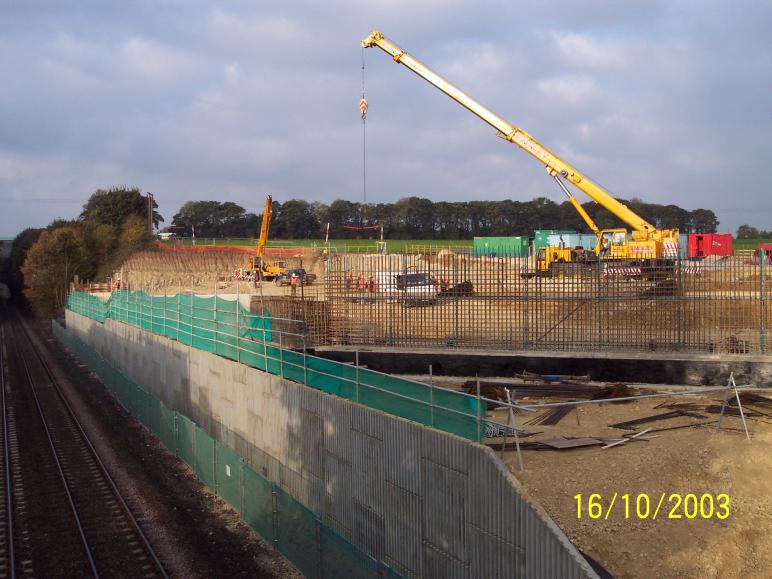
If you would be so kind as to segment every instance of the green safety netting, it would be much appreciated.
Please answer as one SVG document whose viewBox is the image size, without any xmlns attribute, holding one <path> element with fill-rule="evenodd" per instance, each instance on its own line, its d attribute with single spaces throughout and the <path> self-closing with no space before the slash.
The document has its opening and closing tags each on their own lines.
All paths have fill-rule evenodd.
<svg viewBox="0 0 772 579">
<path fill-rule="evenodd" d="M 195 433 L 196 427 L 195 423 L 178 412 L 175 418 L 176 424 L 176 442 L 177 454 L 189 467 L 195 471 L 196 465 Z"/>
<path fill-rule="evenodd" d="M 268 542 L 274 542 L 276 538 L 273 514 L 275 510 L 273 506 L 274 494 L 274 484 L 253 469 L 248 464 L 243 467 L 243 510 L 242 515 L 246 523 Z"/>
<path fill-rule="evenodd" d="M 244 460 L 235 451 L 223 445 L 217 444 L 215 456 L 215 469 L 216 492 L 234 508 L 243 515 L 243 504 L 242 489 L 243 483 L 242 476 Z"/>
<path fill-rule="evenodd" d="M 216 489 L 216 482 L 215 471 L 216 473 L 215 458 L 216 451 L 215 444 L 215 440 L 211 437 L 202 429 L 196 427 L 195 432 L 195 475 L 210 488 Z"/>
<path fill-rule="evenodd" d="M 100 322 L 110 318 L 174 339 L 184 344 L 240 362 L 257 369 L 269 372 L 370 407 L 476 441 L 480 441 L 484 428 L 480 416 L 482 406 L 475 397 L 392 376 L 367 369 L 325 359 L 280 347 L 274 340 L 281 341 L 280 332 L 273 331 L 271 314 L 253 315 L 236 301 L 214 296 L 202 297 L 186 294 L 167 296 L 154 296 L 141 292 L 117 291 L 105 302 L 89 294 L 72 292 L 68 300 L 68 309 Z"/>
<path fill-rule="evenodd" d="M 91 348 L 54 321 L 53 330 L 58 339 L 88 365 L 127 410 L 142 412 L 148 422 L 143 422 L 171 452 L 176 452 L 191 468 L 202 481 L 237 510 L 248 525 L 266 540 L 270 542 L 307 577 L 320 577 L 324 579 L 402 577 L 391 568 L 367 555 L 334 530 L 322 522 L 317 515 L 302 503 L 283 490 L 281 486 L 258 473 L 235 451 L 219 443 L 191 420 L 179 413 L 166 407 L 159 398 L 131 380 Z"/>
<path fill-rule="evenodd" d="M 287 493 L 278 488 L 274 490 L 276 495 L 275 504 L 277 513 L 278 549 L 306 576 L 311 578 L 319 567 L 319 551 L 317 547 L 319 522 L 315 514 Z"/>
</svg>

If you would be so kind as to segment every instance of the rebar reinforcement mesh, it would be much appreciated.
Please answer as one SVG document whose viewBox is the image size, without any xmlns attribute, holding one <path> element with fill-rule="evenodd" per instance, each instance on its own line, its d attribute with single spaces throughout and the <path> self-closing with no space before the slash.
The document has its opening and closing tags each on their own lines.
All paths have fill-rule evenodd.
<svg viewBox="0 0 772 579">
<path fill-rule="evenodd" d="M 534 257 L 474 257 L 445 250 L 435 254 L 331 255 L 328 260 L 324 291 L 329 308 L 329 333 L 320 343 L 347 345 L 382 345 L 402 347 L 458 346 L 489 349 L 583 351 L 587 350 L 656 351 L 748 354 L 769 353 L 767 334 L 772 321 L 772 265 L 750 255 L 661 262 L 656 266 L 600 260 L 583 266 L 563 264 L 554 275 L 537 275 Z"/>
</svg>

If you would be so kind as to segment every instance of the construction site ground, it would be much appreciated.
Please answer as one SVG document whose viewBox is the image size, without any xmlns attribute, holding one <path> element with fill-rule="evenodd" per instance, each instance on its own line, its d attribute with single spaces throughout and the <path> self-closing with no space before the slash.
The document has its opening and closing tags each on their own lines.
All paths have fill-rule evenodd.
<svg viewBox="0 0 772 579">
<path fill-rule="evenodd" d="M 537 434 L 520 438 L 520 442 L 566 438 L 594 437 L 608 439 L 629 436 L 646 429 L 662 429 L 683 425 L 699 425 L 650 433 L 650 440 L 632 441 L 607 449 L 596 446 L 557 450 L 522 450 L 525 471 L 520 470 L 512 436 L 502 457 L 515 477 L 578 547 L 606 568 L 615 577 L 772 577 L 772 409 L 761 406 L 744 406 L 751 438 L 748 442 L 739 415 L 724 416 L 721 430 L 716 429 L 718 415 L 703 411 L 703 407 L 722 404 L 723 393 L 715 393 L 586 405 L 573 408 L 557 425 L 524 425 L 534 414 L 516 412 L 513 417 L 519 426 Z M 681 518 L 668 518 L 678 499 L 669 500 L 672 493 L 684 497 L 691 492 L 698 498 L 705 494 L 729 494 L 729 516 L 725 519 L 684 516 L 684 503 L 672 512 Z M 695 411 L 706 418 L 684 416 L 642 424 L 629 431 L 607 425 L 668 412 L 662 405 L 690 402 L 702 408 Z M 602 515 L 598 520 L 588 518 L 586 500 L 593 493 L 601 495 Z M 649 517 L 639 518 L 636 509 L 637 495 L 648 494 L 650 506 Z M 501 409 L 489 411 L 487 418 L 506 424 L 508 411 Z M 566 398 L 516 398 L 522 404 L 562 401 Z M 458 388 L 464 379 L 435 379 L 436 385 Z M 646 391 L 678 392 L 679 389 L 646 385 Z M 772 389 L 743 390 L 772 398 Z M 651 517 L 663 493 L 666 497 L 655 521 Z M 583 495 L 582 517 L 578 519 L 576 494 Z M 630 494 L 629 517 L 625 512 L 623 494 Z M 616 492 L 615 505 L 607 510 Z"/>
</svg>

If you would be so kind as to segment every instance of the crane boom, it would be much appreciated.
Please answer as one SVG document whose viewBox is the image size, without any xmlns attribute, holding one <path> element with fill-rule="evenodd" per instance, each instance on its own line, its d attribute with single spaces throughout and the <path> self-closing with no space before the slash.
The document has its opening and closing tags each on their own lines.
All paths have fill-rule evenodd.
<svg viewBox="0 0 772 579">
<path fill-rule="evenodd" d="M 272 195 L 267 195 L 262 218 L 260 234 L 256 249 L 256 255 L 258 259 L 262 258 L 265 246 L 267 242 L 269 231 L 270 223 L 272 216 Z"/>
<path fill-rule="evenodd" d="M 501 137 L 517 145 L 543 164 L 552 177 L 562 177 L 570 182 L 631 227 L 633 239 L 637 241 L 651 240 L 657 242 L 668 241 L 678 237 L 677 231 L 658 229 L 617 200 L 597 184 L 543 146 L 525 131 L 509 123 L 460 89 L 427 67 L 417 59 L 388 40 L 379 31 L 374 31 L 360 43 L 366 48 L 376 46 L 391 56 L 397 62 L 403 65 L 430 83 L 476 115 L 497 130 Z M 589 218 L 583 210 L 579 213 L 590 224 Z M 575 207 L 580 204 L 571 202 Z"/>
</svg>

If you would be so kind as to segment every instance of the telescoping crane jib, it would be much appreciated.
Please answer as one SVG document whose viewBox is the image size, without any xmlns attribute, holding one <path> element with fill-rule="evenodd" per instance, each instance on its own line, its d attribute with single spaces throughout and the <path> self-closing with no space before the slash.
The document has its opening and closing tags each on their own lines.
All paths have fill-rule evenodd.
<svg viewBox="0 0 772 579">
<path fill-rule="evenodd" d="M 251 258 L 248 267 L 252 272 L 255 278 L 269 280 L 281 275 L 286 271 L 286 263 L 282 262 L 266 262 L 264 258 L 264 251 L 267 243 L 272 215 L 272 196 L 267 194 L 261 224 L 260 236 L 257 243 L 255 256 Z"/>
<path fill-rule="evenodd" d="M 617 200 L 596 183 L 542 145 L 524 130 L 509 123 L 412 56 L 388 40 L 379 31 L 374 31 L 360 43 L 364 48 L 377 46 L 394 59 L 446 94 L 497 130 L 500 137 L 517 145 L 542 163 L 549 174 L 556 180 L 587 224 L 599 237 L 596 253 L 602 252 L 603 239 L 609 240 L 613 238 L 617 247 L 612 247 L 610 257 L 648 259 L 677 257 L 679 230 L 658 229 Z M 600 230 L 565 186 L 563 179 L 571 183 L 616 216 L 631 228 L 631 241 L 625 230 Z M 623 236 L 612 236 L 616 232 L 624 232 Z"/>
</svg>

